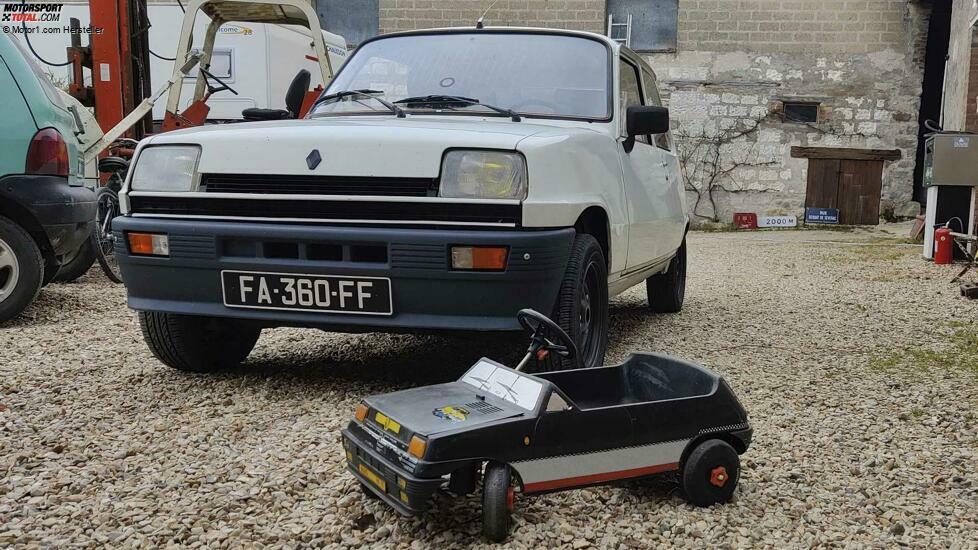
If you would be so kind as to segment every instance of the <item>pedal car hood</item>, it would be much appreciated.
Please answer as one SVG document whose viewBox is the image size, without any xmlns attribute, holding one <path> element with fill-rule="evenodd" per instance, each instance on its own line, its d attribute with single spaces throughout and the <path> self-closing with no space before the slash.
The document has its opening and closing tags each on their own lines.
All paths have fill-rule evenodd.
<svg viewBox="0 0 978 550">
<path fill-rule="evenodd" d="M 393 421 L 419 435 L 430 436 L 444 431 L 468 428 L 531 413 L 492 395 L 479 394 L 473 387 L 461 382 L 452 382 L 367 397 L 364 402 L 371 408 L 366 420 L 373 425 L 379 424 L 375 414 L 380 413 Z"/>
</svg>

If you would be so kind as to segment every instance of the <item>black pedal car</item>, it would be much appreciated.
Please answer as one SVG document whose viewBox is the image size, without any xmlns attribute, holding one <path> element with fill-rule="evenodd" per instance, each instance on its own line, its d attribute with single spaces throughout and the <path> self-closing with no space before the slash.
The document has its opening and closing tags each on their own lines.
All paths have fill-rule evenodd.
<svg viewBox="0 0 978 550">
<path fill-rule="evenodd" d="M 515 494 L 542 493 L 678 471 L 688 501 L 701 507 L 730 500 L 739 479 L 739 455 L 746 451 L 753 435 L 746 412 L 722 377 L 702 367 L 661 354 L 632 354 L 621 365 L 529 374 L 520 371 L 532 358 L 543 359 L 552 352 L 572 359 L 577 353 L 572 340 L 549 319 L 531 309 L 519 312 L 520 323 L 534 335 L 528 353 L 516 370 L 484 358 L 471 367 L 458 381 L 367 397 L 356 409 L 355 419 L 341 432 L 349 469 L 367 489 L 405 516 L 422 513 L 434 491 L 444 488 L 457 495 L 476 491 L 480 474 L 483 480 L 483 532 L 490 540 L 501 541 L 508 535 Z"/>
</svg>

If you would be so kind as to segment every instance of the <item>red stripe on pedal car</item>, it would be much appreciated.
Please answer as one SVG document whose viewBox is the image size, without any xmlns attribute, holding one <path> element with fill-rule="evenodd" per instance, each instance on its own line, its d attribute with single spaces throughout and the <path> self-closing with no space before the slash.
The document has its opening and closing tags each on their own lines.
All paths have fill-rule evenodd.
<svg viewBox="0 0 978 550">
<path fill-rule="evenodd" d="M 632 469 L 574 477 L 531 483 L 524 485 L 524 491 L 528 493 L 570 487 L 586 485 L 622 479 L 645 476 L 679 469 L 679 462 Z"/>
<path fill-rule="evenodd" d="M 305 55 L 305 59 L 315 62 L 319 62 L 318 57 L 313 56 L 309 55 Z"/>
</svg>

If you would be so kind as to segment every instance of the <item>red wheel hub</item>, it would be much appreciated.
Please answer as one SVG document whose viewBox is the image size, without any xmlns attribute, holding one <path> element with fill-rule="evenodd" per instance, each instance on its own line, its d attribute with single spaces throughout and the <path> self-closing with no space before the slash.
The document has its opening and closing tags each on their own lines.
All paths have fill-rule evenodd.
<svg viewBox="0 0 978 550">
<path fill-rule="evenodd" d="M 507 507 L 511 513 L 514 509 L 515 505 L 514 503 L 515 499 L 515 494 L 514 487 L 507 487 L 506 500 Z"/>
<path fill-rule="evenodd" d="M 723 466 L 718 466 L 711 471 L 710 482 L 713 485 L 717 487 L 722 487 L 726 484 L 729 479 L 729 476 L 725 467 Z"/>
</svg>

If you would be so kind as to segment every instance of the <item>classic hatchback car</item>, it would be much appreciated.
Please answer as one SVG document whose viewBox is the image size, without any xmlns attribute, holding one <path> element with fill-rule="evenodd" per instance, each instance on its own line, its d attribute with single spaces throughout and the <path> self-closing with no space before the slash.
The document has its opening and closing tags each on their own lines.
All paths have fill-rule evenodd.
<svg viewBox="0 0 978 550">
<path fill-rule="evenodd" d="M 539 354 L 562 353 L 572 361 L 576 354 L 575 344 L 558 326 L 535 311 L 522 310 L 518 319 L 534 335 L 527 356 L 516 370 L 483 357 L 457 381 L 364 398 L 342 436 L 347 465 L 366 490 L 407 516 L 424 511 L 432 494 L 443 487 L 458 495 L 474 492 L 480 474 L 483 478 L 483 532 L 492 540 L 501 541 L 508 532 L 516 492 L 529 495 L 679 471 L 682 488 L 689 502 L 703 507 L 731 499 L 739 478 L 739 454 L 746 452 L 753 436 L 746 412 L 722 377 L 698 365 L 660 354 L 632 354 L 621 364 L 607 367 L 526 374 L 518 370 Z"/>
<path fill-rule="evenodd" d="M 58 90 L 13 35 L 0 32 L 0 322 L 10 319 L 18 314 L 31 303 L 43 285 L 59 275 L 59 270 L 77 258 L 87 244 L 95 214 L 95 194 L 84 186 L 84 168 L 75 134 L 75 119 Z"/>
<path fill-rule="evenodd" d="M 345 331 L 515 330 L 514 313 L 525 306 L 549 312 L 577 340 L 586 366 L 601 366 L 607 344 L 608 298 L 646 280 L 653 311 L 678 312 L 684 300 L 687 219 L 677 161 L 652 70 L 634 53 L 604 36 L 576 31 L 516 28 L 464 28 L 390 34 L 366 41 L 353 53 L 305 119 L 212 126 L 158 135 L 140 143 L 122 200 L 125 216 L 113 223 L 131 308 L 138 310 L 147 343 L 161 361 L 179 369 L 204 370 L 235 365 L 248 355 L 263 327 L 290 325 Z"/>
</svg>

